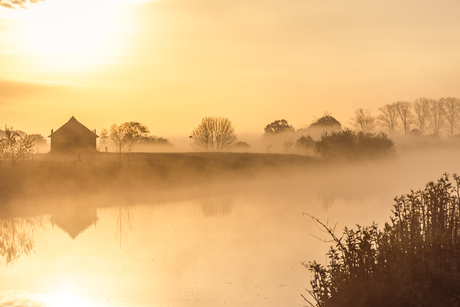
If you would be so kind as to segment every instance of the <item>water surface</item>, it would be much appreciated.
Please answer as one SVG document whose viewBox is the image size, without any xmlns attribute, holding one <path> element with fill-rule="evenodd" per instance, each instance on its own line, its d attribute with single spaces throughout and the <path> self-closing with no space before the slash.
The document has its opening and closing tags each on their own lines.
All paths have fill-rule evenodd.
<svg viewBox="0 0 460 307">
<path fill-rule="evenodd" d="M 447 167 L 443 164 L 426 169 L 424 173 L 404 172 L 396 165 L 381 168 L 347 166 L 338 171 L 245 183 L 214 193 L 205 190 L 192 196 L 164 202 L 129 203 L 125 201 L 108 206 L 101 198 L 101 207 L 94 203 L 87 204 L 84 197 L 50 205 L 50 210 L 39 215 L 16 214 L 12 216 L 2 216 L 0 223 L 1 231 L 0 306 L 199 306 L 305 306 L 301 295 L 309 285 L 310 274 L 300 263 L 316 260 L 325 264 L 325 254 L 330 244 L 319 240 L 329 238 L 305 213 L 313 215 L 332 226 L 336 223 L 338 234 L 344 226 L 368 225 L 375 221 L 382 225 L 390 215 L 394 196 L 422 187 L 427 181 L 437 179 Z"/>
</svg>

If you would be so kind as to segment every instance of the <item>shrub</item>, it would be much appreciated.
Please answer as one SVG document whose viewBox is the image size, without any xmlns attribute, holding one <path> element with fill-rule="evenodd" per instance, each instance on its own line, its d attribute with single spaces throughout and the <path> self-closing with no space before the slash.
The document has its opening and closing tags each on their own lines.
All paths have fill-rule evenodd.
<svg viewBox="0 0 460 307">
<path fill-rule="evenodd" d="M 356 230 L 345 228 L 342 237 L 336 237 L 333 229 L 313 217 L 330 235 L 335 245 L 331 247 L 328 253 L 329 263 L 325 266 L 315 262 L 303 263 L 313 274 L 311 282 L 312 290 L 307 290 L 319 307 L 352 306 L 457 306 L 460 302 L 460 200 L 459 196 L 460 176 L 454 175 L 454 185 L 449 181 L 447 173 L 436 182 L 429 182 L 424 189 L 396 198 L 391 223 L 386 223 L 383 229 L 379 229 L 376 224 L 366 227 L 357 226 Z"/>
<path fill-rule="evenodd" d="M 13 127 L 9 127 L 5 125 L 5 137 L 0 138 L 0 161 L 10 161 L 13 166 L 17 164 L 20 161 L 24 161 L 28 160 L 31 156 L 33 152 L 33 144 L 34 138 L 26 134 L 13 130 Z"/>
<path fill-rule="evenodd" d="M 348 160 L 360 159 L 368 157 L 375 157 L 389 154 L 395 152 L 394 143 L 384 132 L 377 133 L 366 133 L 361 131 L 357 133 L 348 129 L 341 131 L 334 131 L 328 134 L 327 132 L 322 134 L 320 139 L 316 144 L 317 151 L 327 160 L 347 159 Z"/>
</svg>

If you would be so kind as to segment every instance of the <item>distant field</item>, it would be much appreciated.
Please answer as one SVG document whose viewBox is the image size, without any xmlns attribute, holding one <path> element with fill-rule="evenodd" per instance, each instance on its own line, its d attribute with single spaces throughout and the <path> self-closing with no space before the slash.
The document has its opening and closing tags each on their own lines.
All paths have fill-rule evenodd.
<svg viewBox="0 0 460 307">
<path fill-rule="evenodd" d="M 35 155 L 34 160 L 36 165 L 41 168 L 52 167 L 62 167 L 71 168 L 73 167 L 103 170 L 109 170 L 115 167 L 119 169 L 123 172 L 137 172 L 155 177 L 182 175 L 186 174 L 192 177 L 203 175 L 211 175 L 220 176 L 225 174 L 244 175 L 268 171 L 286 171 L 293 168 L 304 167 L 314 164 L 318 164 L 320 159 L 300 155 L 284 154 L 246 153 L 208 153 L 202 152 L 196 153 L 191 152 L 187 153 L 131 153 L 129 160 L 124 159 L 120 167 L 115 153 L 100 153 L 92 155 L 70 156 L 55 156 L 51 154 Z"/>
<path fill-rule="evenodd" d="M 225 184 L 229 182 L 240 182 L 247 179 L 272 177 L 286 175 L 294 171 L 307 170 L 322 163 L 319 159 L 297 155 L 246 153 L 136 153 L 132 154 L 130 161 L 124 161 L 120 166 L 115 153 L 99 153 L 94 155 L 57 156 L 50 154 L 34 155 L 33 161 L 23 163 L 13 167 L 4 162 L 0 167 L 0 200 L 4 203 L 14 202 L 18 199 L 54 198 L 59 199 L 80 197 L 84 195 L 104 195 L 105 200 L 114 197 L 126 197 L 140 199 L 145 196 L 158 198 L 160 194 L 170 194 L 179 189 L 201 189 L 208 185 Z"/>
</svg>

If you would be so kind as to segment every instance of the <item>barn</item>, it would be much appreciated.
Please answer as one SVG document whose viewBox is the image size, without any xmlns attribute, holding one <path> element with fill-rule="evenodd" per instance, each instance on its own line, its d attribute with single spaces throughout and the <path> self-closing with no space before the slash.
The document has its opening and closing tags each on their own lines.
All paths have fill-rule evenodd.
<svg viewBox="0 0 460 307">
<path fill-rule="evenodd" d="M 51 130 L 50 138 L 51 140 L 51 147 L 50 149 L 51 153 L 63 153 L 76 154 L 96 152 L 96 140 L 98 137 L 95 132 L 90 130 L 78 121 L 72 116 L 68 122 L 55 131 Z"/>
<path fill-rule="evenodd" d="M 93 225 L 96 227 L 98 218 L 97 215 L 97 211 L 96 207 L 92 206 L 79 206 L 77 207 L 64 204 L 64 208 L 51 214 L 50 220 L 53 228 L 55 225 L 64 231 L 73 239 L 74 239 L 80 234 Z"/>
</svg>

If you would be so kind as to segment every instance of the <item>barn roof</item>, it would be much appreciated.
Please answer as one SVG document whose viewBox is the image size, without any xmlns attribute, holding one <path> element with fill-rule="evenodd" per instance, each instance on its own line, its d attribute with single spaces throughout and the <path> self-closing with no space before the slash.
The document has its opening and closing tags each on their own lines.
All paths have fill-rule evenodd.
<svg viewBox="0 0 460 307">
<path fill-rule="evenodd" d="M 63 212 L 52 215 L 50 220 L 53 226 L 56 225 L 64 231 L 73 239 L 74 239 L 80 234 L 94 224 L 95 226 L 98 219 L 97 217 L 96 208 L 91 209 L 81 209 L 80 212 Z"/>
<path fill-rule="evenodd" d="M 56 134 L 58 135 L 62 134 L 75 136 L 82 137 L 92 137 L 97 138 L 98 136 L 93 132 L 75 119 L 76 118 L 72 116 L 69 121 L 62 126 L 51 134 L 49 137 L 50 137 Z"/>
</svg>

